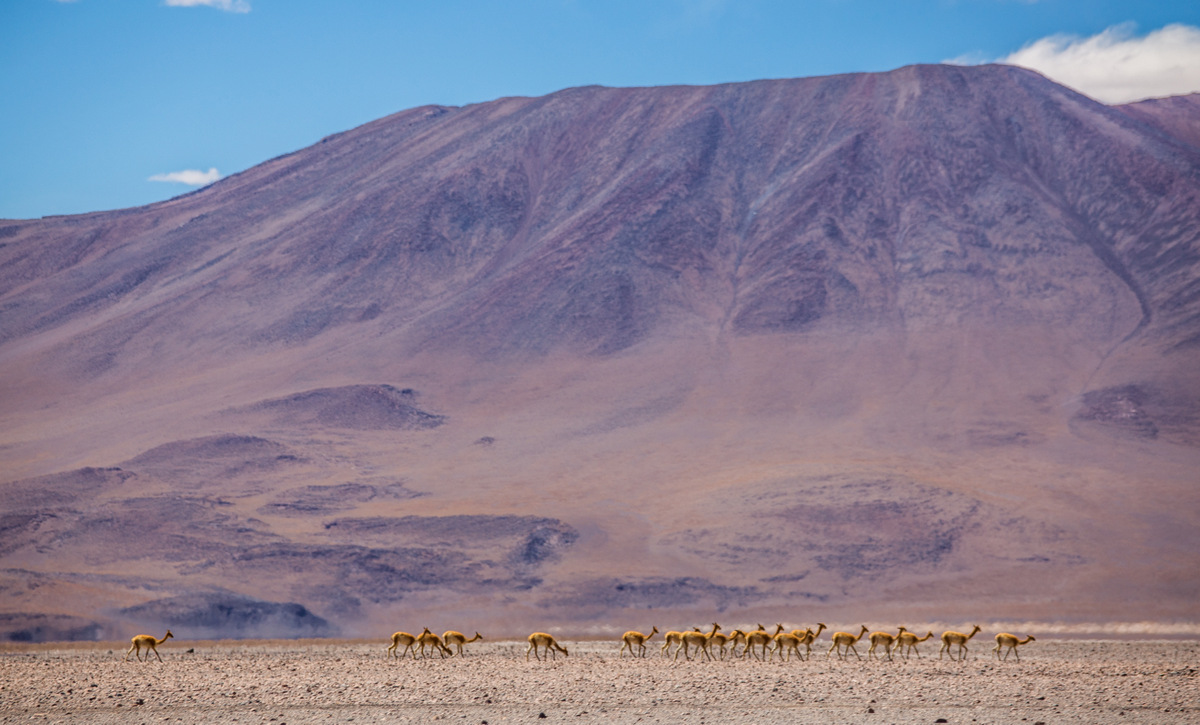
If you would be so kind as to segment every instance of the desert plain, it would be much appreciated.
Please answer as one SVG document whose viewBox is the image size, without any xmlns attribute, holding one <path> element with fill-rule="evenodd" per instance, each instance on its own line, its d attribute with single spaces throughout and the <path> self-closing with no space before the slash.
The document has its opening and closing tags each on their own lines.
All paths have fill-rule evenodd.
<svg viewBox="0 0 1200 725">
<path fill-rule="evenodd" d="M 546 661 L 526 660 L 525 641 L 482 641 L 467 646 L 466 656 L 388 659 L 385 640 L 169 641 L 160 647 L 163 661 L 123 661 L 124 643 L 6 645 L 0 653 L 0 723 L 269 723 L 276 725 L 311 723 L 588 723 L 1029 723 L 1194 723 L 1200 720 L 1200 642 L 1040 639 L 1020 649 L 1021 660 L 996 661 L 990 638 L 974 640 L 966 661 L 938 660 L 937 638 L 923 644 L 922 657 L 890 661 L 864 658 L 827 656 L 827 639 L 819 640 L 809 661 L 767 662 L 738 658 L 712 661 L 668 659 L 651 640 L 646 658 L 620 657 L 614 640 L 562 641 L 571 654 Z"/>
</svg>

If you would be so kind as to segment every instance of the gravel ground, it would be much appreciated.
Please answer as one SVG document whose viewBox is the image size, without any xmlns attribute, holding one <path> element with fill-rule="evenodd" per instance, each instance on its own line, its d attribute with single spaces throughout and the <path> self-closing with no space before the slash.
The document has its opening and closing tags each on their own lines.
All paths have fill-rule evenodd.
<svg viewBox="0 0 1200 725">
<path fill-rule="evenodd" d="M 880 661 L 863 660 L 826 658 L 827 641 L 810 661 L 673 661 L 664 659 L 652 641 L 647 659 L 618 658 L 615 642 L 565 642 L 571 654 L 547 662 L 525 661 L 525 642 L 477 642 L 467 646 L 467 657 L 386 660 L 386 642 L 170 642 L 160 647 L 164 662 L 122 662 L 123 645 L 46 645 L 0 649 L 0 723 L 269 723 L 275 725 L 314 723 L 588 723 L 1026 723 L 1200 723 L 1200 642 L 1142 642 L 1039 640 L 1021 648 L 1021 661 L 996 662 L 989 640 L 975 640 L 968 662 L 937 661 L 937 641 L 925 642 L 923 659 Z"/>
</svg>

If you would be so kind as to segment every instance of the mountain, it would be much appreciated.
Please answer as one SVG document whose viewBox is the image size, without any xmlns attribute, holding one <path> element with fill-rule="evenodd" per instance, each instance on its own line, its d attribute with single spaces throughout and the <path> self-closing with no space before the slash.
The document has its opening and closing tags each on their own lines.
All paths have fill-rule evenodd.
<svg viewBox="0 0 1200 725">
<path fill-rule="evenodd" d="M 0 224 L 0 504 L 0 626 L 15 639 L 115 636 L 145 622 L 201 633 L 381 635 L 399 628 L 622 630 L 636 622 L 844 618 L 889 621 L 1189 622 L 1194 619 L 1200 505 L 1200 149 L 1185 132 L 1198 118 L 1191 101 L 1106 107 L 1029 71 L 1005 66 L 916 66 L 880 73 L 696 87 L 584 88 L 457 108 L 419 107 L 381 119 L 166 202 L 135 209 Z"/>
</svg>

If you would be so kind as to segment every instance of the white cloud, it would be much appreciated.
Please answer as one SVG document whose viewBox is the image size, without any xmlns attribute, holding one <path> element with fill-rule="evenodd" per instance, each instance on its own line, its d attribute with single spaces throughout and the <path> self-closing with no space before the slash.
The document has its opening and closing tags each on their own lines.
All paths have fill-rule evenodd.
<svg viewBox="0 0 1200 725">
<path fill-rule="evenodd" d="M 208 172 L 192 169 L 154 175 L 148 178 L 149 181 L 175 183 L 180 183 L 192 186 L 205 186 L 216 181 L 221 177 L 216 167 L 210 168 Z"/>
<path fill-rule="evenodd" d="M 1123 103 L 1146 98 L 1200 92 L 1200 28 L 1179 24 L 1169 25 L 1141 37 L 1135 36 L 1132 23 L 1109 28 L 1091 37 L 1056 35 L 1037 40 L 998 61 L 1036 70 L 1050 78 L 1106 103 Z"/>
<path fill-rule="evenodd" d="M 227 12 L 244 13 L 250 12 L 251 8 L 248 0 L 164 0 L 164 5 L 172 7 L 187 7 L 204 6 L 213 7 Z"/>
</svg>

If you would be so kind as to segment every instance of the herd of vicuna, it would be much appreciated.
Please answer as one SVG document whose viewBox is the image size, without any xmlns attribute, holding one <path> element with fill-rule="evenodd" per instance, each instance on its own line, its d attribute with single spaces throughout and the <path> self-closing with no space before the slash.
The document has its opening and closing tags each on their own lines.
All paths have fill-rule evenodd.
<svg viewBox="0 0 1200 725">
<path fill-rule="evenodd" d="M 692 652 L 712 660 L 714 648 L 722 660 L 728 655 L 743 658 L 749 655 L 764 661 L 779 656 L 781 660 L 790 661 L 793 654 L 800 660 L 811 658 L 813 644 L 828 625 L 819 622 L 815 631 L 811 628 L 786 631 L 782 624 L 777 624 L 775 632 L 770 634 L 761 623 L 752 632 L 736 629 L 727 634 L 722 633 L 719 625 L 713 622 L 711 631 L 706 632 L 695 626 L 691 631 L 667 631 L 663 636 L 662 654 L 668 657 L 674 644 L 674 660 L 682 653 L 686 659 L 692 659 Z M 891 661 L 893 652 L 900 651 L 906 660 L 912 652 L 921 658 L 917 645 L 933 637 L 932 630 L 922 637 L 901 626 L 896 634 L 885 631 L 869 632 L 868 659 L 885 656 Z M 981 629 L 977 624 L 970 633 L 947 631 L 943 633 L 939 659 L 946 654 L 952 660 L 965 658 L 968 651 L 967 644 Z M 861 660 L 856 644 L 870 631 L 864 624 L 857 634 L 838 631 L 830 635 L 832 643 L 826 657 L 836 652 L 840 659 L 852 652 Z M 645 657 L 646 643 L 659 630 L 655 626 L 648 635 L 632 630 L 622 636 L 621 657 L 627 649 L 631 655 Z M 994 650 L 999 660 L 1001 650 L 1005 648 L 1003 659 L 1013 652 L 1019 662 L 1017 647 L 1035 640 L 1032 634 L 1023 640 L 1011 634 L 1001 633 L 996 635 L 996 646 Z M 737 649 L 739 644 L 743 648 L 739 656 Z M 883 655 L 876 654 L 881 648 Z"/>
<path fill-rule="evenodd" d="M 669 657 L 673 645 L 675 661 L 681 653 L 690 661 L 693 653 L 713 661 L 715 649 L 720 658 L 750 656 L 763 661 L 779 656 L 781 660 L 789 661 L 794 653 L 801 661 L 812 657 L 812 645 L 828 626 L 819 622 L 816 631 L 810 628 L 785 631 L 782 624 L 777 624 L 775 633 L 770 633 L 760 624 L 752 631 L 734 630 L 726 635 L 715 621 L 710 632 L 706 632 L 697 627 L 687 631 L 664 632 L 661 653 Z M 418 635 L 395 631 L 387 651 L 387 656 L 402 658 L 406 652 L 415 660 L 419 651 L 422 659 L 436 652 L 442 657 L 465 654 L 463 645 L 483 639 L 478 632 L 468 639 L 463 633 L 451 630 L 439 636 L 426 628 Z M 901 626 L 896 634 L 884 631 L 869 632 L 868 658 L 876 658 L 878 648 L 892 661 L 892 653 L 899 651 L 906 660 L 912 652 L 921 655 L 916 645 L 933 637 L 932 631 L 921 637 Z M 968 652 L 967 644 L 981 629 L 977 624 L 970 633 L 946 631 L 941 636 L 942 646 L 938 656 L 948 655 L 951 660 L 965 659 Z M 861 660 L 856 644 L 870 631 L 864 624 L 857 634 L 841 631 L 832 633 L 827 658 L 836 651 L 840 659 L 852 652 Z M 528 636 L 527 661 L 531 652 L 541 661 L 540 649 L 547 657 L 570 653 L 550 633 L 536 632 Z M 648 635 L 634 630 L 626 632 L 621 639 L 620 658 L 628 650 L 632 657 L 646 657 L 646 643 L 660 630 L 655 626 Z M 993 651 L 1005 661 L 1011 652 L 1019 663 L 1018 647 L 1036 640 L 1031 634 L 1023 639 L 1009 633 L 998 633 Z M 162 639 L 147 634 L 134 636 L 125 661 L 132 652 L 140 662 L 142 647 L 147 648 L 146 661 L 151 651 L 162 661 L 156 647 L 174 635 L 168 630 Z"/>
</svg>

